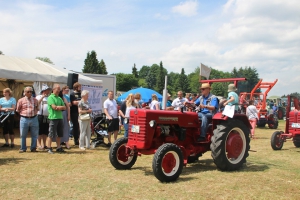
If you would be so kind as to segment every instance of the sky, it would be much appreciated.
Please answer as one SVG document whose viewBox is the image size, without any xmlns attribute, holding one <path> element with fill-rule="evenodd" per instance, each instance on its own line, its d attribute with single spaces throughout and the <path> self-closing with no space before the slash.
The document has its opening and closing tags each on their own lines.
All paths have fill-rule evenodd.
<svg viewBox="0 0 300 200">
<path fill-rule="evenodd" d="M 106 64 L 108 73 L 131 73 L 134 62 L 138 70 L 144 65 L 158 64 L 161 60 L 165 68 L 170 72 L 180 73 L 183 67 L 187 75 L 192 72 L 202 63 L 212 68 L 226 72 L 231 72 L 234 67 L 238 68 L 248 66 L 255 68 L 264 82 L 273 82 L 277 79 L 279 80 L 267 96 L 288 94 L 294 92 L 300 92 L 300 0 L 294 0 L 213 0 L 190 0 L 186 1 L 168 0 L 113 0 L 107 1 L 97 0 L 9 0 L 0 0 L 0 49 L 5 55 L 26 58 L 47 57 L 51 59 L 57 67 L 66 68 L 70 70 L 81 71 L 88 52 L 95 50 L 99 61 L 103 59 Z"/>
</svg>

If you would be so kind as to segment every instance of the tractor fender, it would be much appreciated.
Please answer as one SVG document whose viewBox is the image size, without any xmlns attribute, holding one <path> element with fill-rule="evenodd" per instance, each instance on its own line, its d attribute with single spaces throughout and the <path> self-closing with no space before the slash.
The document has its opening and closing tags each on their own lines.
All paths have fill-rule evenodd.
<svg viewBox="0 0 300 200">
<path fill-rule="evenodd" d="M 245 114 L 235 113 L 233 117 L 233 119 L 237 119 L 243 122 L 248 128 L 252 129 L 252 127 L 247 116 Z M 226 121 L 230 119 L 229 117 L 224 115 L 220 112 L 219 112 L 215 114 L 212 119 L 214 121 Z"/>
</svg>

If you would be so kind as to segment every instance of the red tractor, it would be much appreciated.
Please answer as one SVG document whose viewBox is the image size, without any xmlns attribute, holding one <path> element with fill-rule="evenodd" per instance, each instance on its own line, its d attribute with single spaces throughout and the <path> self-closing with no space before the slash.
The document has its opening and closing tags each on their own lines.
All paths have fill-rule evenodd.
<svg viewBox="0 0 300 200">
<path fill-rule="evenodd" d="M 299 103 L 299 99 L 296 97 L 292 96 L 288 96 L 286 112 L 286 121 L 285 132 L 281 131 L 276 131 L 272 134 L 271 141 L 271 147 L 275 150 L 281 150 L 283 145 L 283 143 L 287 141 L 287 139 L 292 139 L 293 143 L 294 143 L 295 147 L 300 147 L 300 118 Z M 295 108 L 294 110 L 291 110 L 292 105 L 292 103 Z"/>
<path fill-rule="evenodd" d="M 201 123 L 196 112 L 184 111 L 151 110 L 141 109 L 137 109 L 130 112 L 129 129 L 129 133 L 128 138 L 123 137 L 116 140 L 110 149 L 109 158 L 112 165 L 117 169 L 122 170 L 129 169 L 135 164 L 138 155 L 142 154 L 147 155 L 154 154 L 152 166 L 155 177 L 162 182 L 168 182 L 175 181 L 181 173 L 184 166 L 188 163 L 196 161 L 204 153 L 211 150 L 211 155 L 217 167 L 223 171 L 230 171 L 239 169 L 246 161 L 250 147 L 250 139 L 249 137 L 251 126 L 246 115 L 236 113 L 233 118 L 229 118 L 217 112 L 213 117 L 212 122 L 209 126 L 206 136 L 206 141 L 198 142 L 197 140 L 200 135 L 200 127 Z M 229 81 L 236 81 L 236 79 L 230 79 Z"/>
<path fill-rule="evenodd" d="M 267 124 L 270 129 L 276 129 L 278 126 L 278 120 L 275 114 L 268 114 L 267 105 L 267 95 L 268 93 L 277 82 L 277 78 L 274 82 L 262 82 L 262 78 L 260 80 L 252 90 L 250 93 L 242 92 L 240 94 L 240 99 L 243 95 L 243 98 L 247 99 L 252 100 L 256 97 L 255 103 L 258 113 L 258 115 L 259 119 L 257 123 L 257 127 L 263 127 Z M 245 113 L 245 111 L 247 106 L 248 105 L 244 104 L 242 106 Z M 263 90 L 261 89 L 265 89 L 265 91 L 257 92 L 255 91 L 259 90 Z"/>
</svg>

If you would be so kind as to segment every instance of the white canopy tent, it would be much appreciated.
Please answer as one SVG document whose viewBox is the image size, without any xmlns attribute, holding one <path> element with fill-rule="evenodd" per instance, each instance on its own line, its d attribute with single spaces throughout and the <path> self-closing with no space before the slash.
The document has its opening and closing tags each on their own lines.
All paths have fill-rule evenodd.
<svg viewBox="0 0 300 200">
<path fill-rule="evenodd" d="M 10 87 L 14 92 L 14 96 L 21 96 L 21 92 L 26 85 L 34 85 L 37 94 L 39 92 L 43 83 L 47 83 L 50 87 L 53 86 L 53 83 L 58 83 L 62 85 L 67 85 L 68 73 L 75 73 L 69 71 L 65 69 L 61 69 L 53 65 L 44 62 L 37 59 L 33 59 L 13 57 L 4 55 L 0 55 L 0 86 L 1 90 L 6 87 Z M 102 81 L 93 79 L 80 74 L 78 82 L 84 85 L 98 86 L 102 86 Z"/>
</svg>

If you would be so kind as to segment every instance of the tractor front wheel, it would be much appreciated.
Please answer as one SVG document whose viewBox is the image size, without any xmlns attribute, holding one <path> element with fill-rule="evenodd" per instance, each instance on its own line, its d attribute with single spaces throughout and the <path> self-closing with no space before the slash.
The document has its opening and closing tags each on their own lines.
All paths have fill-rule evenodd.
<svg viewBox="0 0 300 200">
<path fill-rule="evenodd" d="M 294 146 L 298 148 L 299 146 L 300 148 L 300 135 L 295 135 L 293 139 Z"/>
<path fill-rule="evenodd" d="M 129 153 L 126 146 L 128 139 L 129 138 L 123 137 L 118 139 L 111 145 L 109 153 L 109 158 L 112 165 L 117 169 L 121 170 L 130 169 L 135 163 L 137 159 L 137 155 L 131 150 Z"/>
<path fill-rule="evenodd" d="M 243 163 L 245 163 L 246 159 L 249 155 L 248 150 L 249 152 L 250 146 L 250 140 L 249 133 L 250 135 L 250 130 L 242 121 L 234 119 L 226 121 L 217 126 L 217 127 L 214 131 L 214 135 L 212 136 L 210 148 L 211 150 L 211 155 L 215 163 L 220 170 L 225 171 L 229 171 L 236 170 L 242 167 Z"/>
<path fill-rule="evenodd" d="M 278 121 L 274 119 L 272 119 L 274 120 L 268 123 L 268 127 L 271 129 L 277 129 L 278 127 Z"/>
<path fill-rule="evenodd" d="M 170 182 L 174 181 L 178 178 L 182 171 L 183 167 L 183 155 L 181 149 L 176 145 L 171 143 L 167 143 L 162 145 L 157 149 L 157 150 L 154 156 L 152 164 L 153 171 L 156 178 L 162 182 Z"/>
<path fill-rule="evenodd" d="M 280 131 L 276 131 L 272 134 L 271 139 L 271 146 L 273 150 L 280 150 L 282 149 L 284 140 L 283 139 L 281 136 L 282 132 Z"/>
</svg>

